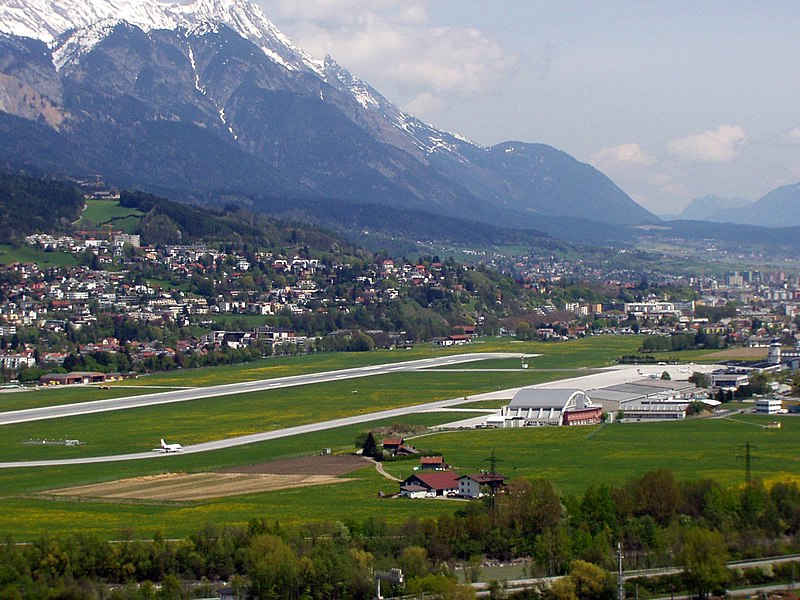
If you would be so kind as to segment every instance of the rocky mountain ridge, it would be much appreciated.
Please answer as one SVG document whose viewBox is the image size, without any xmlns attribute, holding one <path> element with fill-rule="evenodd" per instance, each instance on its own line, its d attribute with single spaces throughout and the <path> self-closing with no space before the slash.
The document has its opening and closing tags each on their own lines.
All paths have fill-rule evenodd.
<svg viewBox="0 0 800 600">
<path fill-rule="evenodd" d="M 266 197 L 327 198 L 326 210 L 336 213 L 337 200 L 423 211 L 487 223 L 539 228 L 547 216 L 572 217 L 614 224 L 653 221 L 655 217 L 632 200 L 600 172 L 549 146 L 513 142 L 485 149 L 458 135 L 442 131 L 405 113 L 330 58 L 317 62 L 290 43 L 253 3 L 242 0 L 192 0 L 181 2 L 94 0 L 2 0 L 0 8 L 0 72 L 0 160 L 8 166 L 76 174 L 100 174 L 119 185 L 135 186 L 188 201 L 254 204 Z"/>
</svg>

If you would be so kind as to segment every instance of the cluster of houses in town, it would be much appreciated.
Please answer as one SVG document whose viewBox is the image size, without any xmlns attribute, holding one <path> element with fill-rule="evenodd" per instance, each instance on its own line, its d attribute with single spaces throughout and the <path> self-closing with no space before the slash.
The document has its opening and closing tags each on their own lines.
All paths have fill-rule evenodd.
<svg viewBox="0 0 800 600">
<path fill-rule="evenodd" d="M 83 255 L 88 251 L 101 258 L 100 264 L 115 262 L 115 269 L 111 272 L 79 268 L 65 270 L 62 281 L 49 282 L 48 293 L 57 295 L 54 300 L 97 300 L 106 308 L 161 315 L 165 310 L 175 316 L 183 314 L 232 313 L 273 314 L 286 310 L 297 314 L 310 311 L 309 302 L 316 299 L 323 304 L 354 305 L 388 301 L 398 297 L 400 287 L 424 286 L 443 291 L 464 292 L 464 285 L 445 282 L 442 263 L 397 262 L 389 258 L 383 258 L 353 273 L 352 281 L 347 281 L 353 266 L 344 260 L 323 261 L 300 254 L 278 254 L 266 251 L 242 253 L 226 252 L 207 244 L 173 245 L 150 247 L 140 245 L 140 236 L 110 230 L 82 233 L 97 235 L 78 237 L 37 234 L 26 237 L 27 243 L 40 249 Z M 145 264 L 163 277 L 185 280 L 195 275 L 207 276 L 222 293 L 176 295 L 146 284 L 134 285 L 126 275 L 135 264 Z M 20 292 L 36 292 L 42 278 L 35 264 L 17 264 L 10 267 L 19 271 L 22 277 Z M 332 297 L 329 288 L 343 282 L 352 288 L 347 298 Z M 136 296 L 147 296 L 148 302 L 140 307 L 136 301 Z M 259 282 L 247 280 L 257 271 Z M 126 247 L 135 251 L 124 252 Z"/>
<path fill-rule="evenodd" d="M 349 312 L 358 305 L 394 301 L 402 288 L 422 286 L 444 292 L 465 292 L 462 285 L 445 281 L 440 263 L 419 264 L 385 259 L 354 271 L 349 263 L 332 259 L 324 261 L 295 254 L 284 255 L 268 252 L 228 253 L 204 244 L 141 247 L 139 236 L 110 231 L 91 237 L 29 235 L 28 243 L 48 252 L 69 252 L 82 257 L 82 265 L 60 267 L 44 264 L 16 263 L 3 267 L 0 282 L 0 339 L 7 340 L 0 352 L 0 367 L 12 371 L 35 364 L 32 345 L 14 343 L 13 350 L 7 347 L 25 328 L 57 334 L 95 324 L 100 313 L 157 325 L 167 320 L 178 326 L 206 326 L 208 334 L 179 342 L 177 349 L 142 341 L 133 348 L 134 354 L 185 351 L 207 346 L 240 348 L 258 341 L 272 345 L 303 344 L 307 341 L 289 328 L 262 327 L 247 331 L 213 331 L 214 314 L 272 315 Z M 40 366 L 59 365 L 67 355 L 66 348 L 41 348 L 46 336 L 39 337 Z M 475 334 L 475 326 L 466 326 L 452 337 L 436 339 L 435 343 L 446 345 L 467 343 Z M 404 344 L 405 338 L 389 339 L 377 330 L 368 333 L 380 345 Z M 197 274 L 207 284 L 202 290 L 186 286 Z M 99 350 L 120 351 L 120 343 L 113 339 Z M 94 342 L 70 350 L 92 351 L 96 349 Z M 101 261 L 89 265 L 85 259 L 87 251 Z M 153 283 L 154 278 L 173 282 L 169 287 Z M 153 275 L 146 278 L 139 275 L 143 266 Z M 104 264 L 114 262 L 113 270 Z"/>
<path fill-rule="evenodd" d="M 92 326 L 100 313 L 157 325 L 167 320 L 179 326 L 205 327 L 208 333 L 183 340 L 170 348 L 143 340 L 125 349 L 134 359 L 162 353 L 196 351 L 205 348 L 242 348 L 258 343 L 274 348 L 308 344 L 308 340 L 287 327 L 263 327 L 245 331 L 213 331 L 213 317 L 218 314 L 283 315 L 351 314 L 360 305 L 388 303 L 416 287 L 434 294 L 474 294 L 441 262 L 395 261 L 386 257 L 355 269 L 344 260 L 311 258 L 297 248 L 284 253 L 229 251 L 207 244 L 142 246 L 139 236 L 109 229 L 72 236 L 31 235 L 27 243 L 50 252 L 68 252 L 82 258 L 83 266 L 59 267 L 17 263 L 4 267 L 0 281 L 0 338 L 7 341 L 0 350 L 0 368 L 11 371 L 37 364 L 45 367 L 64 363 L 66 347 L 37 347 L 25 343 L 6 346 L 24 328 L 55 334 Z M 560 339 L 597 333 L 626 334 L 636 332 L 668 336 L 680 333 L 701 333 L 723 337 L 730 343 L 768 346 L 777 335 L 784 343 L 782 364 L 795 369 L 800 360 L 791 360 L 800 312 L 800 283 L 796 274 L 747 271 L 729 273 L 723 278 L 678 276 L 665 280 L 693 292 L 697 300 L 681 302 L 636 291 L 638 273 L 596 269 L 579 260 L 572 262 L 551 257 L 532 266 L 522 262 L 512 265 L 527 287 L 542 292 L 537 307 L 526 307 L 547 319 L 536 326 L 536 335 L 543 339 Z M 605 282 L 609 290 L 623 290 L 637 300 L 604 302 L 578 300 L 557 304 L 549 298 L 556 283 L 575 274 Z M 455 327 L 450 335 L 432 338 L 434 345 L 455 346 L 469 343 L 484 324 L 484 314 L 470 315 L 475 324 Z M 699 307 L 718 308 L 736 303 L 735 315 L 713 320 L 699 316 Z M 122 343 L 112 340 L 93 340 L 71 351 L 119 350 Z M 376 330 L 367 333 L 382 347 L 404 343 L 404 338 Z M 516 334 L 513 328 L 502 323 L 483 332 Z M 719 375 L 735 380 L 735 371 Z M 98 259 L 86 265 L 88 253 Z M 153 276 L 140 276 L 142 266 Z M 459 269 L 468 271 L 475 267 L 459 265 Z"/>
</svg>

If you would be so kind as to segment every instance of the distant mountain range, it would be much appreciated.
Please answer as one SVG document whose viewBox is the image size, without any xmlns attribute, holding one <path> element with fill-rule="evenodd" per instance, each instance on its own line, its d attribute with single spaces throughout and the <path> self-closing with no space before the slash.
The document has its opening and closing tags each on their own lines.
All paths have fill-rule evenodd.
<svg viewBox="0 0 800 600">
<path fill-rule="evenodd" d="M 484 148 L 457 134 L 444 131 L 405 113 L 330 57 L 316 61 L 292 44 L 255 5 L 245 0 L 128 0 L 0 0 L 0 61 L 0 169 L 52 176 L 101 177 L 115 186 L 152 192 L 172 199 L 215 207 L 237 204 L 263 213 L 332 226 L 339 230 L 414 241 L 438 238 L 468 244 L 515 242 L 534 238 L 550 244 L 545 233 L 567 240 L 590 243 L 631 242 L 639 231 L 631 225 L 657 223 L 659 219 L 636 203 L 601 172 L 548 145 L 511 141 Z M 707 197 L 688 206 L 679 219 L 726 221 L 771 226 L 800 224 L 800 192 L 796 185 L 777 189 L 755 203 Z M 709 236 L 708 227 L 670 225 L 670 235 Z M 735 239 L 736 231 L 725 229 L 725 237 Z"/>
<path fill-rule="evenodd" d="M 719 222 L 723 222 L 730 221 L 730 215 L 734 212 L 752 203 L 753 202 L 742 198 L 725 198 L 714 195 L 707 195 L 695 199 L 687 205 L 677 218 L 688 220 L 695 220 Z"/>
<path fill-rule="evenodd" d="M 180 2 L 92 0 L 1 0 L 0 11 L 0 87 L 0 163 L 38 173 L 89 176 L 98 174 L 115 185 L 140 188 L 181 200 L 207 204 L 235 203 L 267 209 L 277 203 L 323 222 L 339 222 L 359 204 L 392 221 L 392 211 L 413 211 L 463 220 L 465 240 L 473 222 L 518 229 L 565 230 L 570 220 L 605 223 L 608 228 L 579 225 L 601 239 L 619 225 L 657 221 L 656 217 L 636 203 L 601 172 L 550 146 L 511 141 L 487 148 L 423 122 L 403 112 L 329 57 L 317 62 L 289 42 L 253 3 L 242 0 L 191 0 Z"/>
<path fill-rule="evenodd" d="M 781 227 L 800 226 L 800 182 L 776 188 L 754 202 L 740 198 L 726 198 L 710 195 L 695 199 L 680 214 L 672 218 L 758 226 L 772 228 Z"/>
</svg>

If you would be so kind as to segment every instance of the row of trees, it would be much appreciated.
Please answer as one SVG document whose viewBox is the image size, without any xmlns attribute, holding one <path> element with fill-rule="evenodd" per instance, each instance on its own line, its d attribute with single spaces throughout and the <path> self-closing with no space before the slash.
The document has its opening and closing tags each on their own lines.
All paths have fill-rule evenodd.
<svg viewBox="0 0 800 600">
<path fill-rule="evenodd" d="M 698 349 L 699 348 L 719 348 L 723 347 L 725 342 L 723 337 L 718 335 L 713 335 L 700 332 L 694 334 L 678 334 L 667 336 L 654 335 L 645 337 L 639 350 L 641 352 L 665 352 Z"/>
<path fill-rule="evenodd" d="M 466 565 L 468 578 L 479 579 L 482 558 L 529 558 L 529 576 L 570 574 L 570 578 L 540 593 L 548 600 L 612 600 L 614 591 L 606 572 L 614 570 L 616 543 L 622 544 L 626 570 L 669 565 L 682 565 L 686 571 L 680 585 L 700 596 L 725 585 L 728 574 L 723 565 L 729 556 L 748 557 L 799 551 L 800 491 L 795 483 L 777 483 L 769 489 L 757 482 L 744 487 L 726 488 L 711 480 L 679 482 L 668 469 L 648 472 L 617 487 L 593 484 L 582 496 L 560 496 L 546 480 L 513 480 L 493 503 L 472 501 L 455 512 L 435 518 L 412 518 L 396 525 L 374 517 L 361 521 L 309 524 L 289 529 L 263 519 L 255 519 L 246 527 L 219 527 L 209 524 L 184 541 L 166 541 L 160 534 L 147 541 L 135 541 L 124 535 L 121 542 L 109 543 L 90 535 L 46 536 L 26 545 L 0 544 L 0 598 L 66 597 L 83 598 L 107 597 L 108 586 L 115 586 L 115 598 L 177 598 L 187 596 L 191 589 L 179 581 L 193 581 L 198 593 L 208 595 L 208 583 L 229 581 L 241 595 L 254 598 L 367 599 L 371 592 L 370 569 L 402 568 L 407 578 L 407 593 L 435 593 L 444 598 L 473 597 L 470 589 L 456 584 L 454 565 Z M 162 582 L 159 591 L 149 582 Z"/>
</svg>

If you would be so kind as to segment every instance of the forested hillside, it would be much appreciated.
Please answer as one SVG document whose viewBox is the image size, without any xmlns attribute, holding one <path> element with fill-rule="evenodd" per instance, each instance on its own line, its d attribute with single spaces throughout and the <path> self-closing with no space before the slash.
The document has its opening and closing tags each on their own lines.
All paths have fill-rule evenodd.
<svg viewBox="0 0 800 600">
<path fill-rule="evenodd" d="M 45 232 L 50 233 L 68 231 L 71 223 L 79 218 L 83 203 L 83 195 L 74 184 L 44 179 L 39 179 L 18 175 L 0 173 L 0 239 L 7 241 L 20 241 L 24 236 L 37 232 Z"/>
</svg>

